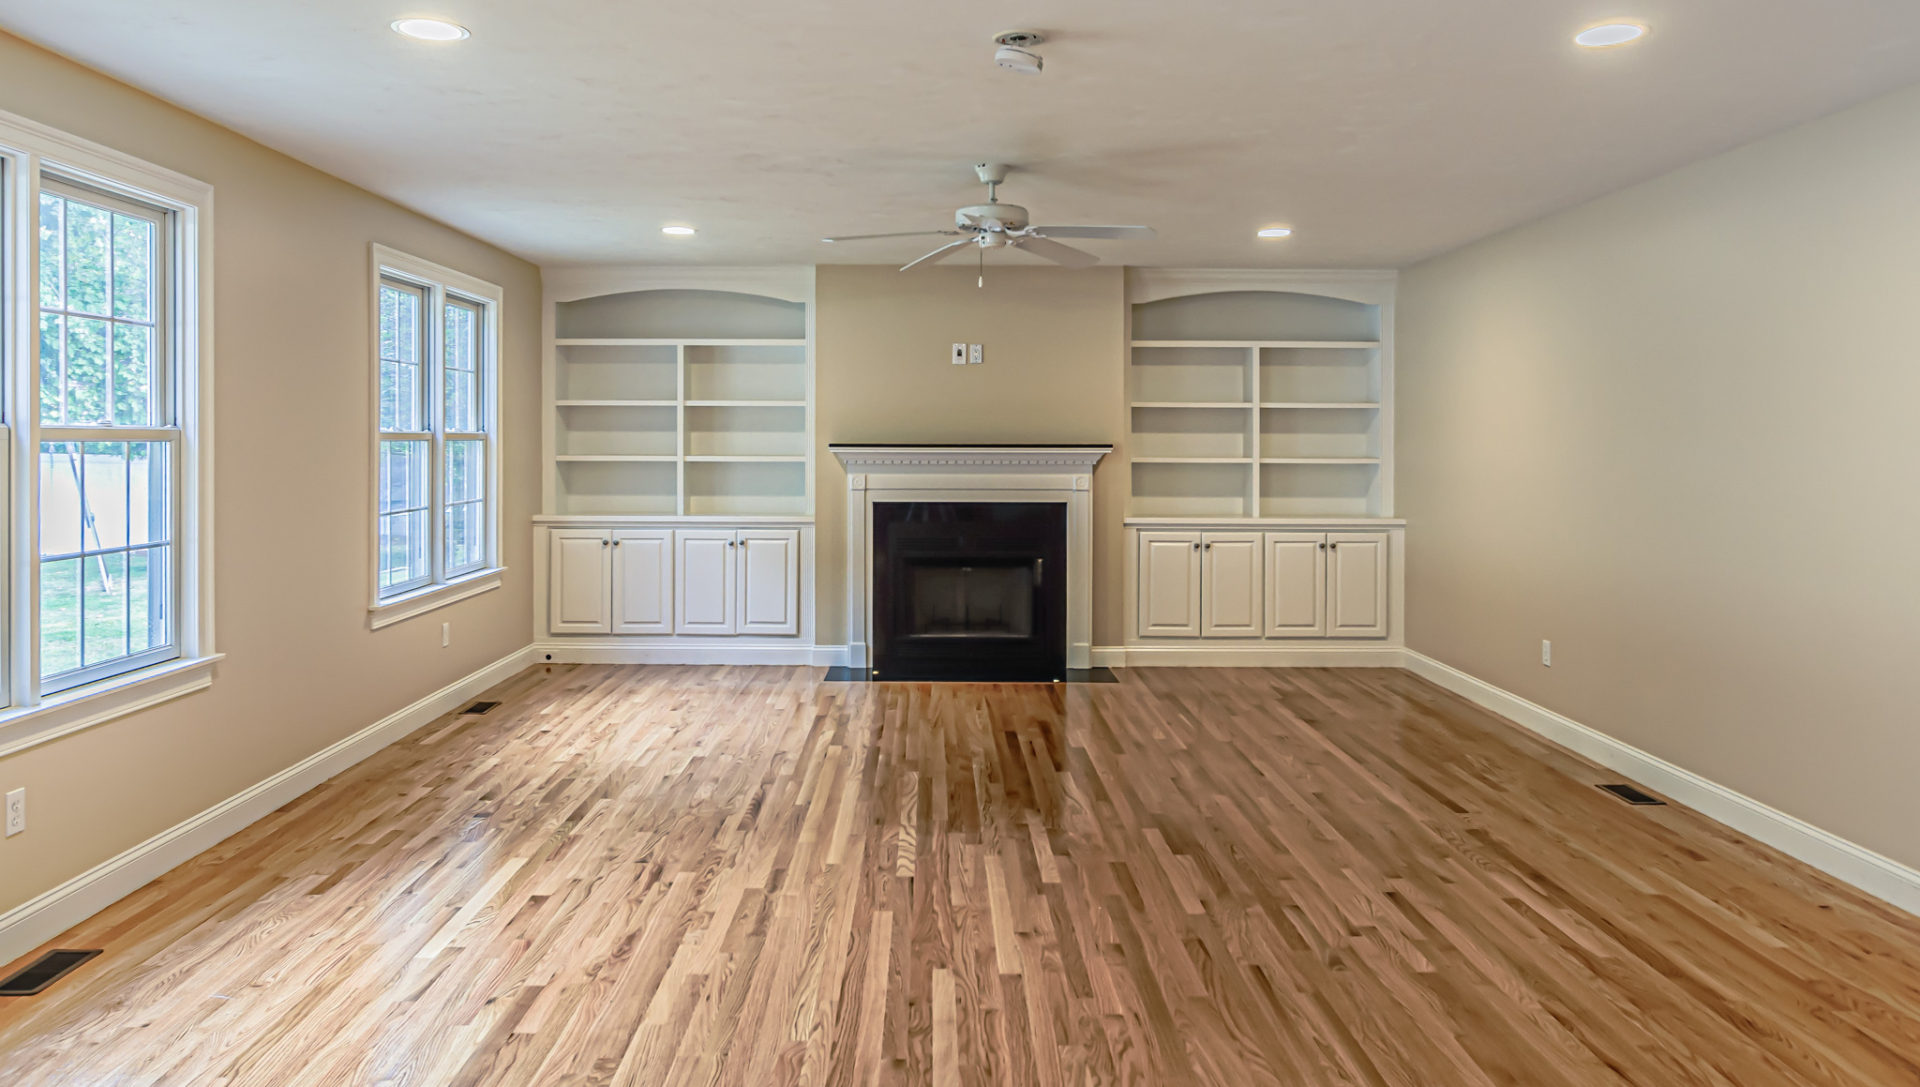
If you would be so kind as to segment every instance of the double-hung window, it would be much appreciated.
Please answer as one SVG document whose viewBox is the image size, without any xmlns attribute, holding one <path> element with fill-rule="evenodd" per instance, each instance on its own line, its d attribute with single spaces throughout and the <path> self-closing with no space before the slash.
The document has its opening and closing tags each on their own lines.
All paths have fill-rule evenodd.
<svg viewBox="0 0 1920 1087">
<path fill-rule="evenodd" d="M 179 512 L 170 481 L 177 477 L 181 435 L 173 395 L 176 363 L 169 327 L 172 216 L 160 208 L 43 175 L 38 196 L 39 313 L 38 573 L 40 690 L 46 695 L 178 656 L 173 585 Z"/>
<path fill-rule="evenodd" d="M 210 557 L 211 473 L 202 452 L 210 438 L 210 350 L 200 334 L 207 310 L 202 284 L 210 252 L 210 189 L 202 183 L 9 115 L 0 114 L 0 372 L 4 382 L 4 423 L 0 425 L 0 542 L 9 560 L 0 591 L 0 754 L 210 684 L 213 661 Z"/>
<path fill-rule="evenodd" d="M 376 246 L 374 280 L 375 447 L 374 570 L 373 625 L 384 625 L 498 585 L 497 472 L 497 356 L 500 289 L 451 270 Z"/>
</svg>

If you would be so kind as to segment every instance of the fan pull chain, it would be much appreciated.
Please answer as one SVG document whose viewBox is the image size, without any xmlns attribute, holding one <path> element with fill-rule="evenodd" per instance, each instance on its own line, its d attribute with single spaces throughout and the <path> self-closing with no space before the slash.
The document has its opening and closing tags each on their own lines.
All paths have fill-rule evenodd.
<svg viewBox="0 0 1920 1087">
<path fill-rule="evenodd" d="M 985 248 L 980 246 L 978 250 L 979 256 L 979 268 L 977 282 L 977 289 L 984 289 L 984 256 Z"/>
</svg>

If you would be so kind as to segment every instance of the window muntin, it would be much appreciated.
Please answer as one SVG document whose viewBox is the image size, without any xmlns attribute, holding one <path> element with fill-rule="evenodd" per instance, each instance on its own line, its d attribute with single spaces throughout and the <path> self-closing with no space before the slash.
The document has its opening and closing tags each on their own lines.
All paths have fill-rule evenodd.
<svg viewBox="0 0 1920 1087">
<path fill-rule="evenodd" d="M 484 569 L 493 564 L 492 457 L 493 304 L 411 271 L 382 268 L 377 287 L 379 379 L 377 465 L 376 602 L 414 592 Z"/>
<path fill-rule="evenodd" d="M 39 690 L 45 695 L 177 657 L 176 479 L 181 437 L 172 396 L 176 349 L 169 336 L 171 212 L 49 177 L 43 178 L 38 203 L 40 375 L 38 464 Z"/>
</svg>

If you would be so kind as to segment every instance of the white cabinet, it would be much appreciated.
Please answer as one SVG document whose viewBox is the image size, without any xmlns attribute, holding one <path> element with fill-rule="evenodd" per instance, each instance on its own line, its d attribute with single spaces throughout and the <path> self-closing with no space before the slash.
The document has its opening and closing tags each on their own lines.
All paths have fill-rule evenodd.
<svg viewBox="0 0 1920 1087">
<path fill-rule="evenodd" d="M 1382 532 L 1329 533 L 1327 537 L 1328 593 L 1327 636 L 1336 638 L 1383 637 L 1388 633 L 1388 610 L 1387 587 L 1388 550 L 1387 537 Z"/>
<path fill-rule="evenodd" d="M 1266 604 L 1266 626 L 1268 637 L 1381 638 L 1389 634 L 1388 579 L 1388 533 L 1381 532 L 1286 533 L 1266 533 L 1268 588 Z"/>
<path fill-rule="evenodd" d="M 1139 534 L 1138 607 L 1138 630 L 1142 637 L 1198 637 L 1201 631 L 1201 533 L 1144 531 Z"/>
<path fill-rule="evenodd" d="M 754 529 L 737 532 L 736 562 L 738 573 L 738 633 L 745 635 L 795 635 L 799 628 L 799 532 L 792 529 Z"/>
<path fill-rule="evenodd" d="M 1262 534 L 1257 532 L 1204 532 L 1202 536 L 1201 566 L 1202 636 L 1211 638 L 1258 637 L 1262 635 Z"/>
<path fill-rule="evenodd" d="M 735 601 L 736 532 L 732 530 L 679 530 L 676 534 L 678 571 L 675 631 L 681 634 L 708 635 L 730 635 L 736 632 Z"/>
<path fill-rule="evenodd" d="M 547 631 L 552 634 L 727 636 L 795 637 L 806 629 L 803 583 L 804 534 L 800 529 L 772 527 L 701 527 L 554 527 L 548 530 Z"/>
<path fill-rule="evenodd" d="M 655 529 L 636 530 L 624 529 L 612 532 L 612 632 L 622 634 L 667 634 L 673 631 L 674 568 L 672 531 Z"/>
<path fill-rule="evenodd" d="M 610 538 L 603 529 L 566 530 L 551 531 L 549 539 L 549 630 L 554 633 L 607 633 L 611 627 L 611 602 L 608 587 L 611 564 Z"/>
<path fill-rule="evenodd" d="M 1363 639 L 1388 637 L 1392 627 L 1389 586 L 1391 533 L 1384 531 L 1180 531 L 1146 528 L 1137 532 L 1137 637 L 1160 639 Z"/>
<path fill-rule="evenodd" d="M 1269 637 L 1290 638 L 1324 637 L 1326 631 L 1326 572 L 1327 538 L 1323 533 L 1286 533 L 1265 534 L 1266 565 L 1266 633 Z"/>
</svg>

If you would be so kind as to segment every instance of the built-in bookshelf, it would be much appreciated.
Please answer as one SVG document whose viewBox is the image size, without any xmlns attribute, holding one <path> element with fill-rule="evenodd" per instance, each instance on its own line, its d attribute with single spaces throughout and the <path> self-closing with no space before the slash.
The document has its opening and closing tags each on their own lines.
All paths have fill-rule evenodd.
<svg viewBox="0 0 1920 1087">
<path fill-rule="evenodd" d="M 738 290 L 661 288 L 623 291 L 556 302 L 552 305 L 548 394 L 550 455 L 545 510 L 559 516 L 791 516 L 811 513 L 812 389 L 807 302 Z"/>
<path fill-rule="evenodd" d="M 1235 290 L 1212 285 L 1132 304 L 1129 375 L 1129 516 L 1217 518 L 1387 517 L 1391 515 L 1391 343 L 1382 335 L 1384 302 L 1380 298 L 1313 293 L 1307 284 L 1296 290 Z"/>
</svg>

